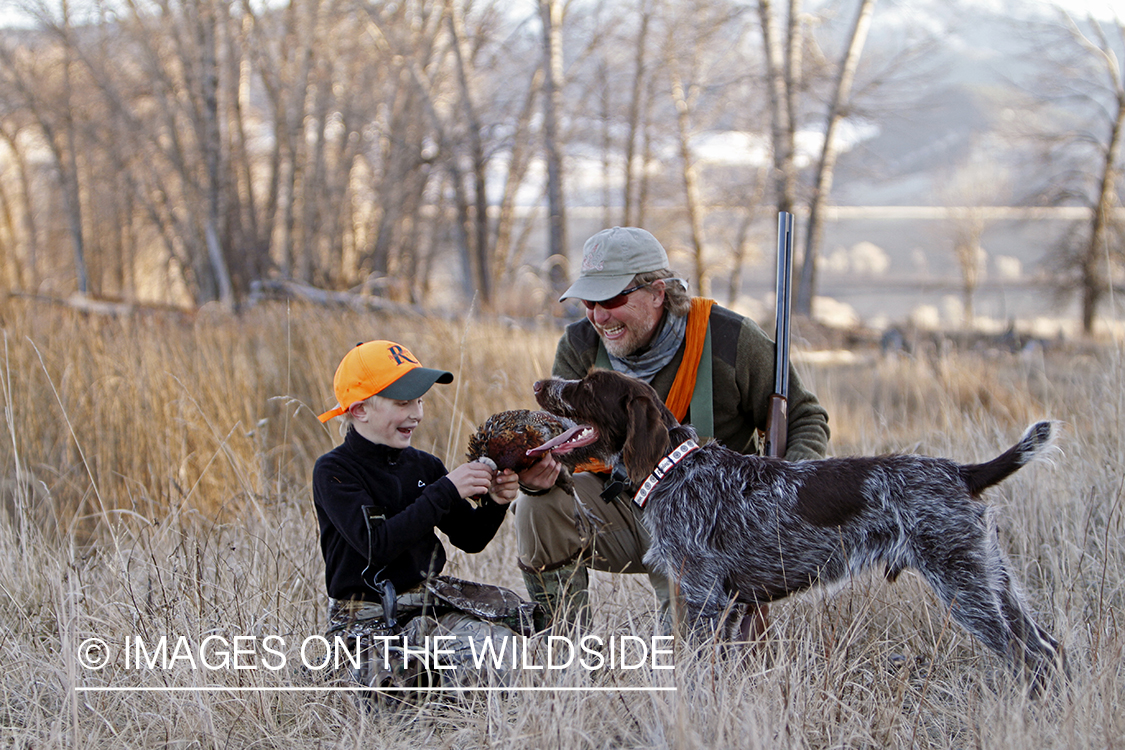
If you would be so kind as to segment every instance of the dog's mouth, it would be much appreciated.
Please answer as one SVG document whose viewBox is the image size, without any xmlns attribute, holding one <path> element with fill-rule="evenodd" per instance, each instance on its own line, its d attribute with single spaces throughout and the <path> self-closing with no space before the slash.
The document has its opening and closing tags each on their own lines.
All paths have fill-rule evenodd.
<svg viewBox="0 0 1125 750">
<path fill-rule="evenodd" d="M 556 454 L 564 454 L 579 448 L 593 443 L 597 440 L 598 434 L 595 428 L 585 425 L 579 425 L 569 429 L 560 435 L 535 448 L 527 449 L 526 454 L 530 456 L 540 455 L 547 452 L 552 452 Z"/>
</svg>

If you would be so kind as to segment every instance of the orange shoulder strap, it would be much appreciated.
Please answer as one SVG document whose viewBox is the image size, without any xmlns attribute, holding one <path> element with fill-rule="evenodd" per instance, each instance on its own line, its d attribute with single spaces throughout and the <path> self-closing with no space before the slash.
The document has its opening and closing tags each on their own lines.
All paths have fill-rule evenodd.
<svg viewBox="0 0 1125 750">
<path fill-rule="evenodd" d="M 711 307 L 715 304 L 714 300 L 693 296 L 687 322 L 685 354 L 666 400 L 667 407 L 679 421 L 683 421 L 687 414 L 694 391 L 705 341 Z"/>
</svg>

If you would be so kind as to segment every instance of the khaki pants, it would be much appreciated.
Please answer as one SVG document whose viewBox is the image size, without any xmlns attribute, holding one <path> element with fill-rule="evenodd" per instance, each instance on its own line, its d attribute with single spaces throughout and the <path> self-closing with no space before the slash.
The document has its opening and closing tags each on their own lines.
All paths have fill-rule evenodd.
<svg viewBox="0 0 1125 750">
<path fill-rule="evenodd" d="M 556 487 L 542 496 L 520 495 L 514 505 L 518 562 L 523 569 L 533 572 L 544 572 L 574 563 L 582 563 L 595 570 L 618 573 L 647 573 L 660 603 L 662 613 L 667 611 L 669 599 L 668 579 L 661 573 L 647 570 L 642 559 L 650 544 L 650 537 L 641 520 L 641 511 L 626 496 L 618 496 L 608 503 L 600 497 L 605 481 L 594 473 L 579 473 L 573 477 L 577 498 Z"/>
</svg>

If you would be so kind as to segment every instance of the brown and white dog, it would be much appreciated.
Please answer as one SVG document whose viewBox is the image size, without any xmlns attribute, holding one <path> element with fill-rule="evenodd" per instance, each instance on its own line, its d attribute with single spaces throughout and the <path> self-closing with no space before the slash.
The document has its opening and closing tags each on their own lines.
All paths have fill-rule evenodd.
<svg viewBox="0 0 1125 750">
<path fill-rule="evenodd" d="M 1000 548 L 990 508 L 977 496 L 1052 448 L 1058 427 L 1049 420 L 1032 425 L 1016 445 L 987 463 L 964 465 L 945 459 L 917 455 L 841 458 L 794 462 L 739 454 L 714 442 L 700 442 L 692 427 L 679 424 L 648 383 L 600 369 L 577 381 L 550 379 L 535 383 L 535 395 L 542 409 L 587 426 L 551 450 L 565 466 L 593 457 L 624 468 L 635 488 L 653 541 L 644 562 L 676 581 L 689 623 L 714 627 L 731 602 L 758 604 L 773 601 L 818 584 L 829 584 L 874 566 L 882 566 L 892 582 L 905 567 L 919 571 L 960 625 L 1031 678 L 1034 691 L 1043 686 L 1055 667 L 1066 669 L 1058 642 L 1034 621 Z"/>
</svg>

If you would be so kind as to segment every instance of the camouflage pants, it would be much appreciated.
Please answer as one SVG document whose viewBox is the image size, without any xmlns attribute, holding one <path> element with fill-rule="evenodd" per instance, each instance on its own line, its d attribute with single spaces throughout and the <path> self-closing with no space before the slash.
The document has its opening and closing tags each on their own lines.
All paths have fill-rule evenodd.
<svg viewBox="0 0 1125 750">
<path fill-rule="evenodd" d="M 456 695 L 458 691 L 438 689 L 509 685 L 511 680 L 511 668 L 480 657 L 491 649 L 498 651 L 506 641 L 529 631 L 522 626 L 522 609 L 531 606 L 506 590 L 443 577 L 396 596 L 400 626 L 391 631 L 386 626 L 381 605 L 373 602 L 329 600 L 329 637 L 342 636 L 358 648 L 360 665 L 347 664 L 346 670 L 349 680 L 374 689 L 366 697 L 381 705 L 392 706 L 419 703 L 436 694 Z M 485 590 L 485 600 L 467 600 L 462 595 L 463 590 L 478 595 Z M 503 616 L 508 610 L 501 604 L 510 602 L 513 596 L 517 603 L 510 618 Z M 435 590 L 447 598 L 435 597 Z"/>
</svg>

